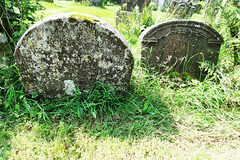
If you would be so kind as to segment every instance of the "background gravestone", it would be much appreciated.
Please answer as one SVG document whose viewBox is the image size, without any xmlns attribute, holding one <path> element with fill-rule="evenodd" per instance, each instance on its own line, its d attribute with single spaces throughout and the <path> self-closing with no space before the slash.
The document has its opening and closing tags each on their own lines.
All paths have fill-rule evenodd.
<svg viewBox="0 0 240 160">
<path fill-rule="evenodd" d="M 1 33 L 0 31 L 0 65 L 2 64 L 6 64 L 6 60 L 8 60 L 8 59 L 12 54 L 11 48 L 8 42 L 7 38 L 4 33 Z"/>
<path fill-rule="evenodd" d="M 103 6 L 103 0 L 91 0 L 90 2 L 95 6 Z"/>
<path fill-rule="evenodd" d="M 44 1 L 52 3 L 55 1 L 53 0 L 42 0 Z"/>
<path fill-rule="evenodd" d="M 121 9 L 116 12 L 117 17 L 116 20 L 116 25 L 118 25 L 120 23 L 125 23 L 127 22 L 129 17 L 134 15 L 133 10 L 136 7 L 138 7 L 139 11 L 140 12 L 142 12 L 146 4 L 147 7 L 150 4 L 151 0 L 121 0 Z M 138 13 L 140 14 L 142 13 L 140 13 Z"/>
<path fill-rule="evenodd" d="M 200 4 L 193 4 L 191 0 L 183 0 L 185 1 L 181 0 L 182 1 L 176 0 L 172 0 L 169 5 L 168 10 L 168 12 L 172 13 L 176 18 L 180 19 L 187 18 L 192 16 L 194 12 L 199 13 L 202 8 L 202 5 Z"/>
<path fill-rule="evenodd" d="M 8 48 L 10 47 L 8 46 L 7 45 L 7 41 L 8 43 L 7 38 L 4 34 L 0 32 L 0 58 L 2 58 L 3 57 L 7 47 Z"/>
<path fill-rule="evenodd" d="M 132 53 L 128 44 L 121 34 L 114 28 L 104 21 L 96 17 L 85 14 L 75 13 L 65 13 L 63 14 L 53 15 L 38 22 L 26 31 L 18 43 L 14 54 L 21 78 L 27 92 L 29 93 L 36 91 L 40 94 L 45 94 L 49 97 L 55 98 L 61 96 L 66 90 L 67 94 L 72 94 L 76 84 L 81 91 L 86 91 L 93 83 L 97 81 L 114 86 L 118 89 L 127 89 L 130 81 L 133 66 L 134 62 Z"/>
<path fill-rule="evenodd" d="M 132 12 L 135 7 L 138 6 L 140 11 L 140 13 L 143 9 L 146 3 L 147 7 L 149 5 L 151 1 L 149 0 L 121 0 L 121 8 L 122 10 Z"/>
<path fill-rule="evenodd" d="M 142 62 L 148 69 L 153 70 L 160 73 L 167 73 L 171 71 L 180 73 L 187 72 L 191 76 L 195 78 L 199 79 L 200 73 L 200 65 L 198 62 L 208 61 L 212 62 L 216 65 L 217 64 L 220 47 L 223 40 L 220 34 L 210 26 L 204 23 L 196 21 L 186 20 L 176 20 L 174 21 L 169 21 L 154 25 L 146 29 L 140 36 L 139 41 L 141 49 L 141 58 Z M 205 76 L 203 74 L 202 78 Z"/>
<path fill-rule="evenodd" d="M 90 3 L 95 6 L 103 6 L 103 0 L 89 0 Z M 82 2 L 82 0 L 75 0 L 75 2 Z"/>
</svg>

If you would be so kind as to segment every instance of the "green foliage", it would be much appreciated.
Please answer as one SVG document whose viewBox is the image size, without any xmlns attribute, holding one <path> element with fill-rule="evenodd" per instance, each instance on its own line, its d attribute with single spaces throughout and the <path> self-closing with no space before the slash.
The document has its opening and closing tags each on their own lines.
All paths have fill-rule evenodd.
<svg viewBox="0 0 240 160">
<path fill-rule="evenodd" d="M 63 121 L 67 123 L 71 123 L 84 126 L 85 130 L 92 133 L 93 135 L 104 136 L 118 136 L 123 138 L 130 137 L 134 138 L 136 136 L 140 137 L 143 136 L 150 135 L 154 132 L 161 132 L 157 130 L 163 130 L 172 135 L 174 125 L 168 110 L 161 101 L 157 101 L 153 100 L 145 94 L 139 93 L 136 91 L 132 93 L 126 92 L 116 92 L 112 87 L 98 82 L 92 86 L 88 92 L 81 92 L 77 90 L 74 95 L 64 97 L 57 99 L 49 99 L 45 97 L 41 97 L 35 92 L 30 95 L 25 95 L 22 83 L 19 78 L 17 69 L 13 66 L 9 67 L 5 66 L 1 66 L 1 70 L 0 74 L 2 78 L 0 80 L 1 87 L 0 104 L 0 119 L 14 121 L 18 120 L 20 122 L 27 120 L 36 121 L 47 123 L 58 123 L 59 121 Z"/>
<path fill-rule="evenodd" d="M 136 61 L 133 72 L 129 92 L 117 92 L 112 87 L 99 83 L 94 84 L 88 92 L 81 92 L 77 89 L 75 94 L 57 99 L 49 99 L 45 97 L 40 97 L 35 91 L 30 95 L 26 95 L 16 67 L 3 65 L 0 66 L 0 159 L 51 159 L 77 159 L 89 157 L 89 159 L 109 157 L 113 159 L 123 159 L 127 157 L 134 159 L 183 159 L 220 159 L 215 155 L 225 153 L 223 159 L 232 156 L 236 159 L 239 150 L 240 120 L 240 80 L 240 67 L 231 67 L 229 60 L 232 53 L 232 42 L 240 38 L 232 39 L 226 36 L 228 43 L 224 43 L 221 49 L 219 64 L 216 68 L 212 63 L 205 62 L 201 63 L 202 69 L 209 73 L 204 82 L 192 79 L 185 71 L 181 74 L 173 72 L 166 76 L 151 74 Z M 137 41 L 138 36 L 146 27 L 151 25 L 152 21 L 135 14 L 135 22 L 130 20 L 128 24 L 121 24 L 120 29 L 129 40 L 132 47 Z M 76 11 L 78 6 L 64 8 L 66 3 L 57 1 L 59 12 L 66 12 L 70 8 Z M 98 8 L 89 7 L 93 10 L 85 8 L 86 12 L 94 10 L 95 14 L 107 14 Z M 190 56 L 182 62 L 187 70 Z M 224 33 L 230 35 L 229 26 Z M 51 14 L 56 11 L 51 7 Z M 81 5 L 79 11 L 85 9 Z M 108 17 L 107 20 L 111 21 L 113 19 Z M 139 54 L 134 50 L 135 55 Z"/>
<path fill-rule="evenodd" d="M 18 91 L 22 89 L 21 81 L 19 79 L 17 73 L 16 75 L 17 70 L 14 65 L 9 67 L 4 65 L 1 65 L 0 68 L 0 87 L 1 85 L 0 92 L 0 102 L 2 102 L 1 107 L 5 107 L 6 108 L 10 107 L 14 109 L 19 109 L 19 105 L 18 107 L 17 102 L 19 100 L 17 95 L 19 94 L 14 90 Z"/>
<path fill-rule="evenodd" d="M 97 118 L 103 119 L 104 117 L 108 118 L 113 116 L 115 111 L 120 110 L 126 110 L 124 102 L 125 101 L 123 97 L 118 95 L 117 94 L 112 87 L 106 85 L 99 82 L 96 82 L 91 88 L 88 92 L 81 93 L 80 91 L 77 91 L 77 95 L 74 95 L 73 97 L 69 97 L 67 98 L 72 100 L 68 101 L 63 101 L 62 103 L 58 104 L 58 102 L 56 102 L 57 106 L 67 106 L 76 107 L 77 109 L 76 115 L 81 119 L 91 116 L 95 118 L 99 117 Z M 62 99 L 66 100 L 65 98 Z"/>
<path fill-rule="evenodd" d="M 0 1 L 0 17 L 1 21 L 0 28 L 0 32 L 5 32 L 8 37 L 11 41 L 12 42 L 12 46 L 14 47 L 16 43 L 21 36 L 28 27 L 34 22 L 36 18 L 34 14 L 37 10 L 41 9 L 42 7 L 37 1 L 23 0 L 8 0 L 4 1 Z"/>
<path fill-rule="evenodd" d="M 133 11 L 133 15 L 128 16 L 130 17 L 124 16 L 125 22 L 119 23 L 118 26 L 119 31 L 124 35 L 131 44 L 136 44 L 139 36 L 146 28 L 154 24 L 155 24 L 155 22 L 152 16 L 152 6 L 148 6 L 143 9 L 142 13 L 141 14 L 138 7 L 135 7 Z M 122 12 L 121 10 L 120 12 Z"/>
<path fill-rule="evenodd" d="M 219 30 L 223 29 L 223 27 L 223 26 L 227 26 L 227 28 L 224 28 L 225 31 L 223 33 L 225 32 L 225 39 L 226 39 L 225 43 L 228 43 L 228 47 L 231 47 L 232 50 L 231 50 L 230 54 L 232 54 L 233 60 L 234 65 L 240 65 L 240 45 L 239 41 L 240 37 L 239 35 L 240 31 L 240 9 L 236 6 L 233 5 L 233 1 L 231 1 L 225 4 L 221 4 L 220 1 L 216 1 L 216 3 L 209 4 L 209 6 L 207 7 L 205 12 L 207 13 L 205 15 L 207 22 L 215 26 Z"/>
</svg>

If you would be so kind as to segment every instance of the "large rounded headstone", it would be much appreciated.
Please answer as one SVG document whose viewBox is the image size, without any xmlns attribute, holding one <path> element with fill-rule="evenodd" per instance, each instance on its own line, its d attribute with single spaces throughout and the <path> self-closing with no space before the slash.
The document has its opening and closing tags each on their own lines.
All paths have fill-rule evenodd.
<svg viewBox="0 0 240 160">
<path fill-rule="evenodd" d="M 77 85 L 82 92 L 88 90 L 91 85 L 97 81 L 113 86 L 117 89 L 127 89 L 130 81 L 133 66 L 134 62 L 132 53 L 128 44 L 121 34 L 114 28 L 104 21 L 96 17 L 84 14 L 76 13 L 65 13 L 48 17 L 38 22 L 26 31 L 18 43 L 14 54 L 21 78 L 27 92 L 30 93 L 36 91 L 40 94 L 55 98 L 59 97 L 66 91 L 68 95 L 73 93 Z"/>
<path fill-rule="evenodd" d="M 205 75 L 201 73 L 203 73 L 200 68 L 202 62 L 212 63 L 217 64 L 220 48 L 223 41 L 222 36 L 214 29 L 210 26 L 202 22 L 197 21 L 185 20 L 175 20 L 161 23 L 154 25 L 148 28 L 140 35 L 139 40 L 141 51 L 141 56 L 142 64 L 149 69 L 159 73 L 180 72 L 178 73 L 187 72 L 191 76 L 198 79 L 200 78 L 203 79 Z"/>
</svg>

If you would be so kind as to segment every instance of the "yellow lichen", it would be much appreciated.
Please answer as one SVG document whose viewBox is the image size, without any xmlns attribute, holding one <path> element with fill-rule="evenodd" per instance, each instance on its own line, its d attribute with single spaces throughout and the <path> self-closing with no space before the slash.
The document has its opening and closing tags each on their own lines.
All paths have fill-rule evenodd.
<svg viewBox="0 0 240 160">
<path fill-rule="evenodd" d="M 89 55 L 85 55 L 84 57 L 86 62 L 88 62 L 89 61 L 88 56 Z"/>
<path fill-rule="evenodd" d="M 40 44 L 39 43 L 38 41 L 36 44 L 36 48 L 41 48 Z"/>
<path fill-rule="evenodd" d="M 28 40 L 28 44 L 31 49 L 33 46 L 33 44 L 31 40 Z"/>
<path fill-rule="evenodd" d="M 94 18 L 79 14 L 72 14 L 68 17 L 72 20 L 75 19 L 75 20 L 79 20 L 86 21 L 93 23 L 95 22 L 99 22 L 100 21 Z"/>
</svg>

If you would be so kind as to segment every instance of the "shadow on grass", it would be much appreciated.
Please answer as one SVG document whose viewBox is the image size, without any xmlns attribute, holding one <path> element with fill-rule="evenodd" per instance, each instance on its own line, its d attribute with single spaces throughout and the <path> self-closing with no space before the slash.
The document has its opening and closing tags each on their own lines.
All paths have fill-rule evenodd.
<svg viewBox="0 0 240 160">
<path fill-rule="evenodd" d="M 78 93 L 73 96 L 69 96 L 59 99 L 40 98 L 37 100 L 29 99 L 23 103 L 27 105 L 20 110 L 12 112 L 10 116 L 6 113 L 9 111 L 3 109 L 7 112 L 0 112 L 5 114 L 2 115 L 2 120 L 10 121 L 9 116 L 20 121 L 27 118 L 27 119 L 44 123 L 55 125 L 61 122 L 83 128 L 84 132 L 87 132 L 95 136 L 104 136 L 117 137 L 122 139 L 127 138 L 134 138 L 132 139 L 141 138 L 147 136 L 154 136 L 166 139 L 173 134 L 177 134 L 178 132 L 173 118 L 169 110 L 163 103 L 153 99 L 150 97 L 141 97 L 140 94 L 123 92 L 121 93 L 115 93 L 112 89 L 107 86 L 98 85 L 98 87 L 94 87 L 87 93 Z"/>
<path fill-rule="evenodd" d="M 0 104 L 0 130 L 0 150 L 2 151 L 0 158 L 7 159 L 8 153 L 11 149 L 10 143 L 11 137 L 17 130 L 27 122 L 36 122 L 42 126 L 40 131 L 42 136 L 46 139 L 52 139 L 60 135 L 74 138 L 74 133 L 81 128 L 81 131 L 91 136 L 102 138 L 107 137 L 113 137 L 121 139 L 140 139 L 146 137 L 159 137 L 160 140 L 170 140 L 170 136 L 178 134 L 178 132 L 173 118 L 167 107 L 161 102 L 150 97 L 140 96 L 140 93 L 131 93 L 125 92 L 117 93 L 108 86 L 102 84 L 91 88 L 90 92 L 84 93 L 79 92 L 72 96 L 65 96 L 64 98 L 58 99 L 38 98 L 38 95 L 32 95 L 36 99 L 24 97 L 26 98 L 20 105 L 21 101 L 16 102 L 21 106 L 19 109 L 14 108 L 15 103 L 10 104 L 8 108 L 4 108 L 4 103 Z M 21 130 L 26 130 L 26 127 Z"/>
<path fill-rule="evenodd" d="M 139 97 L 135 95 L 128 95 L 124 103 L 127 111 L 116 111 L 111 118 L 107 118 L 104 120 L 99 119 L 91 120 L 92 119 L 86 120 L 83 124 L 84 130 L 91 133 L 91 135 L 98 136 L 104 136 L 116 137 L 122 139 L 128 138 L 135 139 L 151 136 L 158 137 L 162 139 L 168 139 L 172 135 L 178 133 L 174 120 L 167 107 L 163 103 L 154 101 L 154 100 L 143 97 Z"/>
<path fill-rule="evenodd" d="M 50 122 L 54 124 L 61 122 L 83 128 L 83 131 L 91 134 L 89 135 L 104 137 L 108 136 L 113 137 L 117 137 L 122 139 L 127 138 L 134 138 L 132 139 L 142 138 L 146 136 L 154 136 L 163 139 L 168 139 L 172 135 L 178 133 L 173 117 L 167 107 L 161 102 L 150 97 L 139 96 L 142 94 L 125 92 L 117 93 L 108 86 L 102 84 L 94 87 L 87 93 L 79 93 L 73 96 L 70 96 L 60 99 L 51 100 L 46 98 L 42 98 L 32 103 L 31 106 L 36 106 L 36 111 L 32 110 L 29 116 L 34 117 L 41 121 Z"/>
</svg>

